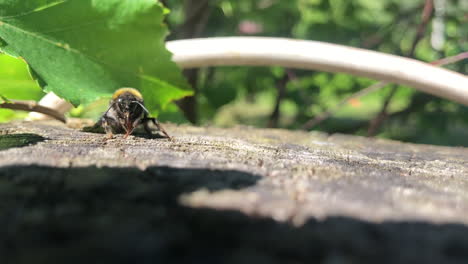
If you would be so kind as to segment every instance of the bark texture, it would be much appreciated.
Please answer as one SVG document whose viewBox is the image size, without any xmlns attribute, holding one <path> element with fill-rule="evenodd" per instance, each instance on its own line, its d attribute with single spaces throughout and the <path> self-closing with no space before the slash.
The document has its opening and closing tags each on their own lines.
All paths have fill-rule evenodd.
<svg viewBox="0 0 468 264">
<path fill-rule="evenodd" d="M 108 141 L 103 134 L 85 132 L 50 121 L 0 124 L 0 249 L 1 263 L 153 263 L 468 263 L 468 149 L 409 144 L 350 136 L 243 127 L 227 129 L 204 127 L 165 125 L 166 130 L 175 138 L 174 142 L 161 138 L 149 138 L 137 135 L 124 139 L 119 135 Z"/>
</svg>

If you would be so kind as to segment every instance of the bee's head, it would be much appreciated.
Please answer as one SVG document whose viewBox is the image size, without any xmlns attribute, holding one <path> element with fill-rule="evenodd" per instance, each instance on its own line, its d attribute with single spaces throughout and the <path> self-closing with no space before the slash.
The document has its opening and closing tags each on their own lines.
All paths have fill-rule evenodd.
<svg viewBox="0 0 468 264">
<path fill-rule="evenodd" d="M 115 92 L 112 98 L 112 104 L 114 109 L 117 114 L 122 127 L 129 133 L 130 133 L 138 123 L 138 121 L 142 118 L 143 114 L 147 111 L 143 104 L 143 99 L 141 94 L 136 89 L 130 88 L 121 88 Z"/>
<path fill-rule="evenodd" d="M 136 98 L 131 94 L 126 93 L 121 95 L 115 100 L 115 106 L 120 112 L 127 113 L 131 113 L 140 110 L 137 112 L 141 112 L 141 107 L 138 103 L 142 103 L 140 102 L 142 101 Z"/>
<path fill-rule="evenodd" d="M 119 115 L 119 116 L 123 117 L 124 115 L 133 116 L 140 116 L 143 112 L 145 110 L 143 106 L 143 99 L 141 94 L 136 89 L 130 88 L 121 88 L 115 92 L 112 98 L 113 100 L 113 104 Z"/>
</svg>

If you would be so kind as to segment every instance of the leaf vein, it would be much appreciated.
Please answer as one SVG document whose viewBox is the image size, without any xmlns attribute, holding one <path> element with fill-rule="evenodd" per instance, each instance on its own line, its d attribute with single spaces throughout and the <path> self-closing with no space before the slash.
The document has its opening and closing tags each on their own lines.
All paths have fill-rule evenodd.
<svg viewBox="0 0 468 264">
<path fill-rule="evenodd" d="M 101 19 L 92 21 L 85 23 L 80 24 L 66 27 L 51 29 L 53 30 L 43 31 L 38 31 L 37 33 L 45 34 L 52 33 L 56 33 L 65 31 L 70 30 L 79 29 L 83 27 L 87 27 L 98 24 L 101 22 L 105 22 L 105 18 L 103 19 Z"/>
<path fill-rule="evenodd" d="M 33 8 L 35 9 L 31 10 L 21 13 L 13 15 L 5 16 L 0 16 L 0 19 L 6 19 L 17 18 L 29 15 L 30 14 L 40 11 L 45 10 L 53 6 L 64 3 L 68 0 L 64 0 L 58 2 L 52 3 L 43 7 L 37 8 Z"/>
</svg>

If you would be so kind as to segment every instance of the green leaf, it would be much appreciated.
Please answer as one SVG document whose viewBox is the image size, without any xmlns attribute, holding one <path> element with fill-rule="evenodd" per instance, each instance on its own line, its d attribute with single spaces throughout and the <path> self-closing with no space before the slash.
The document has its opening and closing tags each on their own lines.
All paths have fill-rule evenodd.
<svg viewBox="0 0 468 264">
<path fill-rule="evenodd" d="M 101 97 L 109 96 L 119 87 L 133 87 L 139 89 L 144 96 L 147 107 L 153 112 L 165 107 L 169 102 L 193 94 L 176 63 L 171 61 L 171 54 L 166 50 L 164 40 L 168 30 L 163 23 L 164 9 L 156 0 L 17 0 L 0 0 L 0 37 L 3 41 L 0 50 L 14 56 L 23 58 L 30 66 L 32 75 L 46 91 L 51 91 L 77 105 L 91 102 Z"/>
<path fill-rule="evenodd" d="M 40 87 L 31 79 L 25 62 L 19 59 L 6 55 L 0 55 L 0 103 L 9 102 L 8 99 L 29 100 L 39 100 L 44 94 Z M 16 119 L 23 119 L 27 114 L 26 112 L 16 111 L 5 109 L 0 109 L 0 122 L 4 122 Z"/>
<path fill-rule="evenodd" d="M 12 57 L 7 55 L 0 55 L 0 94 L 7 98 L 21 100 L 39 100 L 44 94 L 40 87 L 30 77 L 28 70 L 27 64 L 23 61 Z"/>
<path fill-rule="evenodd" d="M 7 44 L 4 40 L 0 38 L 0 48 L 1 48 L 7 45 Z"/>
<path fill-rule="evenodd" d="M 10 100 L 4 96 L 0 94 L 0 103 L 10 103 Z"/>
</svg>

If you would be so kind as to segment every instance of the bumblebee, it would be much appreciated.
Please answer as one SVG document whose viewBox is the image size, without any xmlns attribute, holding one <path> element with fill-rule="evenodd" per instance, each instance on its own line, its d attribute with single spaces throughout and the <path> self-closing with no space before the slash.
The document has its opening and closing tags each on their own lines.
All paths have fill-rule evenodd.
<svg viewBox="0 0 468 264">
<path fill-rule="evenodd" d="M 107 110 L 95 125 L 95 127 L 103 127 L 109 138 L 113 138 L 113 133 L 125 133 L 124 138 L 126 138 L 133 132 L 135 128 L 141 124 L 143 124 L 145 131 L 150 135 L 152 135 L 151 130 L 147 123 L 151 122 L 156 126 L 158 130 L 164 134 L 166 138 L 173 140 L 162 127 L 156 119 L 152 117 L 149 117 L 149 112 L 144 105 L 142 95 L 138 90 L 131 88 L 119 88 L 113 95 Z"/>
</svg>

